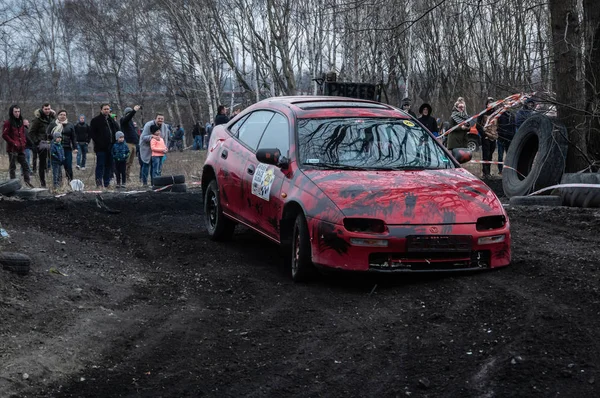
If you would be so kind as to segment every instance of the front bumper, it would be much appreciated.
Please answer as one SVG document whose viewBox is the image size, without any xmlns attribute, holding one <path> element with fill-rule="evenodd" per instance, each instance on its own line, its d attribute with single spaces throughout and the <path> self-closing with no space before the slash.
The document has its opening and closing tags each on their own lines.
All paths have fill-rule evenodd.
<svg viewBox="0 0 600 398">
<path fill-rule="evenodd" d="M 475 224 L 395 226 L 388 226 L 388 231 L 384 234 L 363 234 L 349 232 L 342 226 L 313 219 L 308 221 L 311 234 L 312 253 L 313 261 L 317 266 L 353 271 L 390 272 L 437 272 L 482 270 L 496 268 L 509 265 L 511 260 L 510 243 L 511 245 L 510 228 L 508 222 L 503 228 L 484 232 L 476 230 Z M 377 246 L 358 246 L 352 243 L 358 239 L 363 239 L 380 242 Z M 487 237 L 496 237 L 504 235 L 502 242 L 480 244 Z"/>
</svg>

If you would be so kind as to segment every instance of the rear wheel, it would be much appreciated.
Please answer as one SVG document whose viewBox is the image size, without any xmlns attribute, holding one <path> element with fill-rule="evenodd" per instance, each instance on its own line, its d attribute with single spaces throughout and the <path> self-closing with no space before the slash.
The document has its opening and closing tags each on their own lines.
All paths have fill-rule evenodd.
<svg viewBox="0 0 600 398">
<path fill-rule="evenodd" d="M 315 277 L 316 271 L 312 262 L 312 253 L 310 243 L 310 237 L 308 232 L 308 228 L 306 220 L 303 214 L 299 214 L 296 218 L 293 229 L 291 247 L 292 251 L 291 256 L 291 273 L 292 279 L 296 282 L 305 282 L 309 281 Z"/>
<path fill-rule="evenodd" d="M 229 219 L 222 213 L 217 182 L 214 178 L 208 185 L 205 194 L 204 207 L 206 228 L 211 239 L 216 241 L 229 239 L 233 235 L 236 223 Z"/>
</svg>

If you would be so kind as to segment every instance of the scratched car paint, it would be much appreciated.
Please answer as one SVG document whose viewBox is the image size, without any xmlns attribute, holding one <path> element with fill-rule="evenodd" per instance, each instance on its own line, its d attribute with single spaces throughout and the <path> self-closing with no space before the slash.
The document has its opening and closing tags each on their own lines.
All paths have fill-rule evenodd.
<svg viewBox="0 0 600 398">
<path fill-rule="evenodd" d="M 213 239 L 227 239 L 233 233 L 235 224 L 243 224 L 283 246 L 288 254 L 294 280 L 308 280 L 313 268 L 377 272 L 419 272 L 481 270 L 506 266 L 511 262 L 509 219 L 497 196 L 480 180 L 461 167 L 456 158 L 462 151 L 451 153 L 414 119 L 393 107 L 368 101 L 326 97 L 278 97 L 265 100 L 248 108 L 227 124 L 215 127 L 210 140 L 202 179 L 207 227 Z"/>
</svg>

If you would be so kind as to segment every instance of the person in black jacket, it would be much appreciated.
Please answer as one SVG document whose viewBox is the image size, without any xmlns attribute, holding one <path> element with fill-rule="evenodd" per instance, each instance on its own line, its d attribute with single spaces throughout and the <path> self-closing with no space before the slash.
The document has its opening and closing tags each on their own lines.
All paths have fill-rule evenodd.
<svg viewBox="0 0 600 398">
<path fill-rule="evenodd" d="M 53 136 L 53 133 L 58 132 L 62 134 L 62 147 L 64 150 L 64 160 L 63 164 L 65 169 L 65 173 L 68 181 L 73 180 L 73 170 L 72 165 L 73 153 L 78 154 L 76 136 L 74 127 L 67 119 L 67 111 L 63 109 L 58 111 L 56 120 L 48 125 L 46 132 L 47 137 Z"/>
<path fill-rule="evenodd" d="M 502 176 L 503 164 L 503 160 L 505 151 L 507 154 L 511 142 L 514 137 L 516 129 L 515 121 L 515 117 L 514 113 L 510 111 L 506 111 L 499 116 L 498 121 L 498 135 L 499 135 L 497 143 L 498 153 L 498 174 Z"/>
<path fill-rule="evenodd" d="M 93 141 L 93 145 L 96 156 L 96 167 L 95 174 L 97 187 L 103 187 L 108 188 L 110 184 L 110 180 L 113 173 L 111 152 L 113 143 L 115 142 L 115 134 L 119 129 L 116 121 L 110 115 L 110 105 L 105 103 L 101 105 L 101 113 L 90 121 L 90 137 Z"/>
<path fill-rule="evenodd" d="M 229 119 L 227 115 L 226 114 L 227 112 L 227 108 L 223 105 L 219 105 L 218 108 L 218 113 L 215 118 L 214 122 L 214 126 L 215 126 L 228 123 Z"/>
<path fill-rule="evenodd" d="M 129 155 L 126 164 L 126 176 L 127 180 L 130 180 L 130 172 L 134 161 L 137 157 L 137 145 L 139 141 L 139 136 L 137 133 L 137 129 L 134 125 L 133 118 L 140 107 L 139 105 L 135 105 L 133 108 L 127 107 L 124 110 L 124 116 L 120 120 L 120 131 L 123 132 L 126 144 L 129 149 Z"/>
<path fill-rule="evenodd" d="M 406 97 L 407 98 L 402 99 L 401 104 L 401 109 L 416 119 L 417 117 L 411 108 L 411 102 L 410 98 Z"/>
<path fill-rule="evenodd" d="M 422 116 L 417 120 L 420 122 L 432 133 L 437 137 L 438 135 L 438 127 L 436 119 L 432 115 L 432 109 L 431 105 L 427 103 L 423 103 L 419 108 L 419 112 Z"/>
<path fill-rule="evenodd" d="M 85 117 L 82 113 L 79 118 L 79 122 L 74 126 L 78 149 L 76 164 L 77 169 L 85 170 L 88 150 L 88 146 L 90 141 L 90 137 L 89 133 L 90 127 L 85 121 Z"/>
<path fill-rule="evenodd" d="M 45 175 L 48 168 L 48 157 L 50 149 L 50 142 L 51 138 L 47 136 L 46 132 L 49 124 L 50 124 L 54 121 L 56 114 L 49 103 L 45 103 L 42 107 L 34 112 L 34 117 L 29 130 L 29 134 L 30 138 L 33 143 L 34 153 L 33 168 L 35 171 L 36 159 L 39 158 L 39 173 L 40 183 L 42 188 L 46 187 L 46 180 Z"/>
</svg>

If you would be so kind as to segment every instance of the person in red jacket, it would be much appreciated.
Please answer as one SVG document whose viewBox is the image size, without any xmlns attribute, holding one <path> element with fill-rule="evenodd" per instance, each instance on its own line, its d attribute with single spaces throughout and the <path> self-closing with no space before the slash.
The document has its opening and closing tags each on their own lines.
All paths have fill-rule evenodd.
<svg viewBox="0 0 600 398">
<path fill-rule="evenodd" d="M 9 110 L 9 119 L 4 122 L 2 136 L 7 143 L 7 152 L 9 155 L 10 164 L 9 169 L 10 178 L 13 179 L 16 177 L 16 165 L 17 161 L 21 165 L 22 173 L 25 183 L 29 187 L 33 187 L 30 182 L 29 166 L 26 161 L 25 152 L 27 141 L 26 132 L 21 113 L 21 108 L 17 105 L 12 105 Z"/>
</svg>

